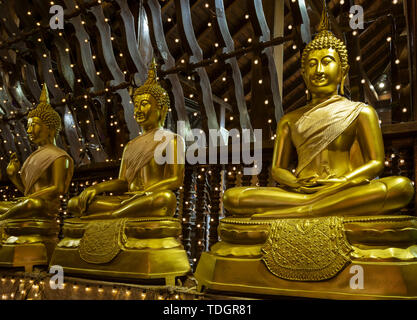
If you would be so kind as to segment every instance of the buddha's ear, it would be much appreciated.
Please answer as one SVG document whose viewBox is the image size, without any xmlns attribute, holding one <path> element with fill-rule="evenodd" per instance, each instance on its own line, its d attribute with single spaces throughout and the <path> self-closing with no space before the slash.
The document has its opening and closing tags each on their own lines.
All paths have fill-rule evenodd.
<svg viewBox="0 0 417 320">
<path fill-rule="evenodd" d="M 343 81 L 345 80 L 348 74 L 350 66 L 348 64 L 343 72 L 342 70 L 342 73 Z"/>
<path fill-rule="evenodd" d="M 305 84 L 307 86 L 306 76 L 305 72 L 305 68 L 304 70 L 303 68 L 301 74 Z"/>
<path fill-rule="evenodd" d="M 344 70 L 342 68 L 342 78 L 340 86 L 340 94 L 343 95 L 344 95 L 344 84 L 348 74 L 349 68 L 348 64 Z"/>
<path fill-rule="evenodd" d="M 49 136 L 51 137 L 55 137 L 57 133 L 55 128 L 52 126 L 47 125 L 48 131 Z"/>
</svg>

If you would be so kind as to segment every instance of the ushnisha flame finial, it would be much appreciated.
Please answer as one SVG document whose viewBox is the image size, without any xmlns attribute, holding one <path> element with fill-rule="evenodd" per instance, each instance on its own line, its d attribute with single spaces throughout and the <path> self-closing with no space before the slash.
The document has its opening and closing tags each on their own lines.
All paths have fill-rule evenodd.
<svg viewBox="0 0 417 320">
<path fill-rule="evenodd" d="M 163 114 L 164 120 L 168 110 L 170 106 L 170 101 L 169 96 L 165 89 L 160 86 L 157 79 L 157 66 L 155 58 L 152 58 L 152 60 L 148 70 L 148 77 L 144 84 L 135 90 L 133 97 L 134 101 L 138 95 L 149 94 L 153 96 L 157 102 L 159 107 L 164 110 L 164 116 Z"/>
<path fill-rule="evenodd" d="M 323 31 L 330 31 L 329 24 L 328 16 L 328 12 L 326 2 L 327 1 L 323 0 L 323 8 L 320 22 L 318 27 L 318 31 L 319 33 Z"/>
<path fill-rule="evenodd" d="M 49 105 L 50 103 L 49 95 L 46 83 L 43 83 L 42 88 L 41 94 L 39 100 L 39 104 Z"/>
<path fill-rule="evenodd" d="M 155 57 L 153 57 L 151 61 L 151 63 L 148 70 L 148 78 L 145 83 L 144 85 L 150 85 L 152 84 L 159 85 L 157 79 L 157 66 Z"/>
<path fill-rule="evenodd" d="M 55 129 L 58 134 L 62 127 L 61 122 L 61 118 L 59 114 L 51 107 L 50 101 L 47 87 L 45 82 L 42 87 L 41 94 L 39 100 L 39 104 L 33 109 L 29 112 L 27 118 L 31 118 L 36 117 L 40 118 L 44 123 L 50 127 Z"/>
<path fill-rule="evenodd" d="M 314 50 L 328 49 L 331 48 L 337 51 L 340 59 L 342 68 L 344 72 L 347 72 L 349 68 L 348 61 L 348 55 L 346 47 L 343 41 L 339 39 L 329 30 L 329 26 L 328 13 L 326 5 L 324 0 L 322 14 L 319 26 L 318 27 L 318 32 L 314 38 L 311 42 L 307 44 L 302 53 L 301 62 L 301 69 L 304 73 L 304 67 L 309 53 Z"/>
</svg>

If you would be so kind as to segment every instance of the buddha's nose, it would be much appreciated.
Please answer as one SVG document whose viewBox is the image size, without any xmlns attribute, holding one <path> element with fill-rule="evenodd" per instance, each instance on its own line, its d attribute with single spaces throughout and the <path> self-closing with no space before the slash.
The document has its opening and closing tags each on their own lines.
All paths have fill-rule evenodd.
<svg viewBox="0 0 417 320">
<path fill-rule="evenodd" d="M 316 73 L 320 74 L 324 73 L 324 68 L 323 64 L 319 63 L 318 63 L 316 71 Z"/>
</svg>

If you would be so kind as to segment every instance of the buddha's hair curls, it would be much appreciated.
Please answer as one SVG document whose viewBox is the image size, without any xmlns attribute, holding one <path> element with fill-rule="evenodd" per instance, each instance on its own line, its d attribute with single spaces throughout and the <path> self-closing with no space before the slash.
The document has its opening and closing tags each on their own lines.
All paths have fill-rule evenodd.
<svg viewBox="0 0 417 320">
<path fill-rule="evenodd" d="M 315 50 L 327 49 L 331 48 L 335 50 L 338 54 L 340 59 L 343 73 L 347 71 L 349 67 L 348 62 L 348 53 L 345 44 L 339 39 L 330 31 L 326 30 L 321 30 L 317 35 L 304 49 L 302 54 L 301 61 L 301 71 L 304 72 L 307 59 L 309 53 Z"/>
</svg>

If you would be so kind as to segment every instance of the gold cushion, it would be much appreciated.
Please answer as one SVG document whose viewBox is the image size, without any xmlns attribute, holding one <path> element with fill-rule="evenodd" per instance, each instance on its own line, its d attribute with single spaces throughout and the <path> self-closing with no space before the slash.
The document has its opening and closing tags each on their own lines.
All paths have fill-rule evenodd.
<svg viewBox="0 0 417 320">
<path fill-rule="evenodd" d="M 128 219 L 125 225 L 125 234 L 128 238 L 131 237 L 141 239 L 159 238 L 174 237 L 178 237 L 181 233 L 181 223 L 179 219 L 163 217 L 165 218 L 140 218 Z M 65 220 L 63 231 L 64 237 L 69 238 L 82 238 L 86 227 L 93 220 L 85 220 L 77 218 Z"/>
<path fill-rule="evenodd" d="M 364 245 L 381 246 L 393 245 L 404 248 L 417 243 L 417 217 L 396 215 L 388 216 L 371 216 L 345 217 L 343 223 L 344 229 L 348 240 L 350 244 L 355 245 L 360 244 Z M 221 240 L 231 243 L 242 244 L 257 244 L 264 243 L 268 236 L 270 225 L 273 220 L 252 220 L 249 218 L 226 218 L 221 220 L 218 230 Z"/>
<path fill-rule="evenodd" d="M 59 231 L 59 227 L 58 223 L 54 220 L 40 219 L 9 219 L 11 220 L 6 220 L 0 223 L 0 228 L 3 232 L 9 236 L 37 235 L 46 236 L 57 236 Z"/>
<path fill-rule="evenodd" d="M 381 246 L 394 244 L 398 247 L 407 247 L 410 245 L 417 244 L 417 218 L 412 216 L 403 216 L 398 215 L 394 216 L 375 216 L 353 217 L 345 218 L 344 223 L 344 227 L 347 238 L 351 244 L 374 245 Z"/>
<path fill-rule="evenodd" d="M 225 218 L 220 221 L 218 229 L 220 239 L 230 243 L 241 244 L 260 244 L 264 243 L 267 239 L 269 231 L 270 226 L 270 222 L 254 221 L 249 218 Z"/>
</svg>

